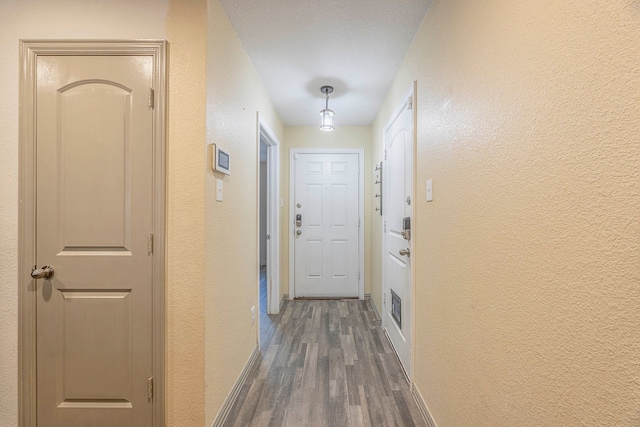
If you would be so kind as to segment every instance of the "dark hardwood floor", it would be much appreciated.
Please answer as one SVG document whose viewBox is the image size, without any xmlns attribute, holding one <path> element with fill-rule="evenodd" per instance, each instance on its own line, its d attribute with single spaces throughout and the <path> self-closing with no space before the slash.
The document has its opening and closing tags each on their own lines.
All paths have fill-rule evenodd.
<svg viewBox="0 0 640 427">
<path fill-rule="evenodd" d="M 333 426 L 337 427 L 360 426 L 426 426 L 414 401 L 399 363 L 384 333 L 376 322 L 368 301 L 350 300 L 301 300 L 287 302 L 279 315 L 269 316 L 261 309 L 261 322 L 265 316 L 269 322 L 261 324 L 261 357 L 248 377 L 224 426 Z"/>
</svg>

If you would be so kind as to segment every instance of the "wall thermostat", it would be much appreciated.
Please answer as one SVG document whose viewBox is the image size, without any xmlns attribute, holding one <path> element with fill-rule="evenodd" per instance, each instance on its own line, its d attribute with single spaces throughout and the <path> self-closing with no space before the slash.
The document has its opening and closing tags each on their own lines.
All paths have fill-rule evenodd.
<svg viewBox="0 0 640 427">
<path fill-rule="evenodd" d="M 212 169 L 215 171 L 230 175 L 230 154 L 215 144 L 212 144 L 212 154 L 211 152 L 212 160 Z"/>
</svg>

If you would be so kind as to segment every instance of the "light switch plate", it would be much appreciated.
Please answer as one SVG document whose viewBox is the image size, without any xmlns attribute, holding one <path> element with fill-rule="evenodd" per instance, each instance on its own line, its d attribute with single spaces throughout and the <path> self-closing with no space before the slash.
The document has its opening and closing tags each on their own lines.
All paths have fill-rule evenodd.
<svg viewBox="0 0 640 427">
<path fill-rule="evenodd" d="M 426 185 L 426 201 L 429 202 L 433 201 L 433 179 L 428 179 Z"/>
<path fill-rule="evenodd" d="M 223 183 L 222 179 L 216 179 L 216 201 L 220 201 L 219 202 L 223 201 Z"/>
</svg>

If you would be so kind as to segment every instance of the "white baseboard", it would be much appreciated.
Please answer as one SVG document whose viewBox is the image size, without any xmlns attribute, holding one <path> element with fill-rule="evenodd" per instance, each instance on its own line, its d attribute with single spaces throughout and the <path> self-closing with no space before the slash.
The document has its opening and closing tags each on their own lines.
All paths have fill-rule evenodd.
<svg viewBox="0 0 640 427">
<path fill-rule="evenodd" d="M 430 412 L 421 394 L 414 383 L 412 383 L 411 388 L 412 395 L 426 423 L 428 427 L 438 427 Z"/>
<path fill-rule="evenodd" d="M 254 366 L 260 354 L 258 346 L 256 345 L 249 359 L 233 387 L 225 400 L 225 401 L 213 422 L 211 427 L 221 427 L 225 422 L 232 408 L 235 403 L 248 375 Z"/>
</svg>

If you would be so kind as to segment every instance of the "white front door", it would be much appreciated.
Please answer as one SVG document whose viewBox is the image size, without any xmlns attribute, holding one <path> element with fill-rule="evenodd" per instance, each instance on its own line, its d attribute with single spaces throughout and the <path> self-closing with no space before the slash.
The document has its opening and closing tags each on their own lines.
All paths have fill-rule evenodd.
<svg viewBox="0 0 640 427">
<path fill-rule="evenodd" d="M 149 104 L 150 90 L 153 86 L 154 57 L 141 55 L 49 56 L 37 56 L 36 109 L 36 223 L 36 259 L 38 267 L 48 265 L 55 269 L 52 278 L 34 280 L 37 299 L 37 422 L 39 427 L 80 426 L 150 426 L 152 422 L 152 400 L 148 390 L 153 367 L 152 338 L 153 257 L 150 235 L 153 231 L 154 181 L 153 110 Z"/>
<path fill-rule="evenodd" d="M 291 226 L 294 234 L 294 263 L 295 297 L 359 297 L 359 225 L 360 221 L 359 202 L 359 155 L 352 153 L 295 153 L 294 158 L 294 177 L 293 222 Z"/>
<path fill-rule="evenodd" d="M 385 130 L 384 139 L 386 161 L 384 167 L 383 227 L 384 235 L 383 274 L 383 325 L 389 336 L 407 374 L 411 373 L 411 311 L 412 303 L 411 280 L 410 233 L 405 230 L 410 228 L 412 209 L 411 205 L 412 187 L 413 112 L 410 108 L 410 97 L 407 95 L 401 107 Z"/>
</svg>

